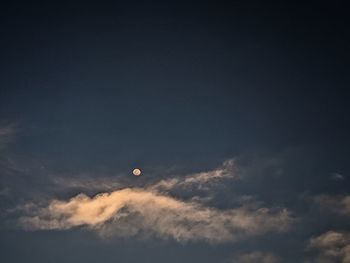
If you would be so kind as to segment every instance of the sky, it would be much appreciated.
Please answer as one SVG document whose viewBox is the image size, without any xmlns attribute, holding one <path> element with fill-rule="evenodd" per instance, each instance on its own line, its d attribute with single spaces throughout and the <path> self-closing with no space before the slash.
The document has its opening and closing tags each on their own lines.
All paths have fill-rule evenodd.
<svg viewBox="0 0 350 263">
<path fill-rule="evenodd" d="M 294 3 L 280 2 L 268 4 L 257 1 L 127 1 L 75 3 L 26 1 L 2 4 L 0 30 L 1 37 L 0 120 L 0 260 L 7 263 L 106 262 L 134 262 L 311 263 L 350 263 L 350 179 L 349 64 L 348 10 L 342 4 L 314 2 Z M 134 167 L 143 171 L 139 177 L 132 174 Z"/>
</svg>

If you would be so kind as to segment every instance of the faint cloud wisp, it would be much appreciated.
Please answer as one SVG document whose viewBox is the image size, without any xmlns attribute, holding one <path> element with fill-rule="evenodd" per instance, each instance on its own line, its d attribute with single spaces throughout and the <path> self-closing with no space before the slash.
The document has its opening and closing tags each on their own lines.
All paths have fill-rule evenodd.
<svg viewBox="0 0 350 263">
<path fill-rule="evenodd" d="M 334 196 L 323 194 L 321 195 L 315 196 L 313 199 L 316 204 L 322 209 L 329 211 L 336 214 L 345 216 L 350 217 L 350 195 L 344 195 L 346 196 L 340 195 Z"/>
</svg>

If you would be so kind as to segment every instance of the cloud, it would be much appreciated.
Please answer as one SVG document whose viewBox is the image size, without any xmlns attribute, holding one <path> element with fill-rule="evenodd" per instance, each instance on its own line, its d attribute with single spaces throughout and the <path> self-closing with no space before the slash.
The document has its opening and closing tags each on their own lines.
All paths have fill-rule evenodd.
<svg viewBox="0 0 350 263">
<path fill-rule="evenodd" d="M 329 231 L 317 237 L 311 238 L 308 243 L 308 249 L 315 250 L 319 253 L 312 262 L 326 263 L 327 262 L 333 262 L 350 263 L 350 234 L 343 232 Z"/>
<path fill-rule="evenodd" d="M 149 188 L 159 191 L 167 191 L 182 188 L 196 188 L 202 190 L 207 190 L 213 182 L 220 182 L 225 179 L 231 179 L 238 178 L 237 168 L 235 167 L 235 163 L 233 159 L 228 159 L 230 160 L 225 161 L 221 166 L 213 170 L 209 171 L 191 174 L 184 177 L 175 177 L 168 179 L 164 179 L 154 184 Z"/>
<path fill-rule="evenodd" d="M 6 197 L 10 195 L 10 189 L 8 187 L 4 187 L 6 188 L 0 189 L 0 196 L 2 197 Z"/>
<path fill-rule="evenodd" d="M 341 196 L 341 195 L 337 196 L 333 196 L 322 194 L 324 195 L 319 195 L 314 197 L 313 199 L 315 203 L 321 207 L 321 208 L 334 213 L 345 216 L 350 217 L 350 195 Z"/>
<path fill-rule="evenodd" d="M 276 263 L 280 262 L 280 261 L 277 256 L 272 253 L 268 252 L 255 251 L 247 253 L 239 255 L 238 255 L 232 258 L 232 263 Z"/>
<path fill-rule="evenodd" d="M 16 170 L 16 168 L 13 161 L 9 156 L 8 152 L 6 150 L 7 145 L 11 142 L 14 136 L 17 131 L 16 126 L 13 124 L 9 124 L 7 125 L 0 125 L 0 197 L 5 198 L 9 197 L 11 194 L 11 188 L 6 184 L 9 180 L 8 176 L 14 171 Z M 1 211 L 1 206 L 0 209 Z"/>
<path fill-rule="evenodd" d="M 103 176 L 87 173 L 76 176 L 52 176 L 51 183 L 54 189 L 64 191 L 73 189 L 79 191 L 85 191 L 91 193 L 98 191 L 112 191 L 117 189 L 121 189 L 125 187 L 141 186 L 151 191 L 167 193 L 170 191 L 179 191 L 182 193 L 189 190 L 192 194 L 195 190 L 197 195 L 199 191 L 206 191 L 206 192 L 216 185 L 221 184 L 224 180 L 228 180 L 238 178 L 238 174 L 233 159 L 231 159 L 226 161 L 220 166 L 213 170 L 202 172 L 189 174 L 184 176 L 173 176 L 169 178 L 155 181 L 155 176 L 151 176 L 148 180 L 143 176 L 136 181 L 128 178 L 130 176 L 121 175 L 110 177 L 112 176 Z"/>
<path fill-rule="evenodd" d="M 345 179 L 345 178 L 342 174 L 336 173 L 332 173 L 330 176 L 331 179 L 335 181 L 341 181 Z"/>
<path fill-rule="evenodd" d="M 16 132 L 16 128 L 15 125 L 11 124 L 10 125 L 6 125 L 0 126 L 0 150 L 1 150 L 6 147 L 7 144 L 12 140 L 13 136 Z"/>
<path fill-rule="evenodd" d="M 220 209 L 207 205 L 199 199 L 194 194 L 191 199 L 182 199 L 171 195 L 171 190 L 191 186 L 200 187 L 206 189 L 211 182 L 235 177 L 232 160 L 224 163 L 222 167 L 209 171 L 186 176 L 182 178 L 176 177 L 140 187 L 121 186 L 113 191 L 107 191 L 91 197 L 85 194 L 79 194 L 67 200 L 61 200 L 53 199 L 46 203 L 42 202 L 36 203 L 31 202 L 19 207 L 21 215 L 18 222 L 24 228 L 28 230 L 61 230 L 82 227 L 95 231 L 103 237 L 113 236 L 124 237 L 134 236 L 139 237 L 152 236 L 164 239 L 173 239 L 180 242 L 195 241 L 205 241 L 211 243 L 233 242 L 239 240 L 269 232 L 282 232 L 287 230 L 294 220 L 289 210 L 282 208 L 275 208 L 271 209 L 252 202 L 244 203 L 237 207 L 229 209 Z M 85 186 L 89 187 L 94 182 L 87 182 Z"/>
<path fill-rule="evenodd" d="M 114 178 L 108 177 L 104 177 L 92 178 L 88 176 L 82 176 L 78 177 L 69 178 L 61 177 L 53 177 L 52 182 L 55 188 L 60 190 L 75 189 L 82 191 L 109 191 L 114 190 L 122 186 L 122 184 Z"/>
<path fill-rule="evenodd" d="M 32 214 L 20 218 L 19 222 L 24 228 L 29 230 L 68 229 L 79 226 L 85 226 L 104 235 L 109 234 L 118 235 L 119 231 L 123 231 L 122 235 L 137 235 L 143 231 L 164 239 L 172 238 L 178 241 L 202 240 L 215 243 L 234 241 L 248 236 L 261 234 L 271 231 L 285 231 L 292 221 L 290 214 L 287 210 L 272 211 L 266 208 L 253 209 L 246 207 L 224 210 L 204 206 L 198 203 L 181 201 L 168 196 L 161 195 L 141 189 L 126 188 L 109 193 L 103 193 L 91 198 L 83 194 L 74 197 L 67 201 L 52 200 L 47 207 L 42 207 L 32 204 L 21 209 Z"/>
</svg>

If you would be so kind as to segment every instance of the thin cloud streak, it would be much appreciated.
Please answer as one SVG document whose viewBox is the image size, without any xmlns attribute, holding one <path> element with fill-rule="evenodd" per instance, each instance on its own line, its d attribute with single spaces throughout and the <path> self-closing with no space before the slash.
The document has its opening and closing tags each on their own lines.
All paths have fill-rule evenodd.
<svg viewBox="0 0 350 263">
<path fill-rule="evenodd" d="M 121 187 L 124 184 L 122 184 L 114 178 L 108 177 L 96 178 L 92 178 L 88 176 L 83 177 L 73 178 L 55 177 L 51 180 L 55 188 L 59 190 L 76 189 L 77 189 L 81 191 L 111 191 Z"/>
<path fill-rule="evenodd" d="M 234 159 L 230 159 L 225 161 L 221 166 L 213 170 L 209 171 L 191 174 L 184 177 L 174 177 L 169 179 L 165 179 L 158 182 L 148 187 L 152 190 L 163 191 L 167 191 L 182 188 L 186 188 L 190 187 L 199 189 L 200 190 L 208 190 L 212 182 L 220 182 L 226 179 L 234 179 L 239 178 L 235 164 Z"/>
<path fill-rule="evenodd" d="M 190 174 L 183 176 L 173 176 L 170 178 L 152 182 L 153 178 L 145 182 L 142 187 L 151 191 L 167 193 L 173 190 L 198 190 L 205 191 L 209 190 L 213 183 L 222 183 L 223 180 L 231 180 L 239 177 L 235 167 L 235 163 L 233 159 L 229 159 L 214 170 Z M 128 180 L 126 176 L 113 177 L 103 176 L 94 177 L 89 174 L 85 174 L 76 177 L 58 176 L 52 176 L 51 183 L 55 189 L 60 190 L 75 189 L 79 191 L 106 191 L 104 192 L 125 188 L 125 187 L 140 186 L 138 181 L 132 180 Z"/>
<path fill-rule="evenodd" d="M 331 179 L 335 181 L 341 181 L 345 179 L 345 178 L 342 174 L 338 173 L 332 173 L 330 176 Z"/>
<path fill-rule="evenodd" d="M 234 263 L 276 263 L 280 262 L 279 258 L 275 255 L 274 254 L 269 252 L 254 251 L 252 252 L 246 253 L 239 255 L 233 257 L 231 262 Z"/>
<path fill-rule="evenodd" d="M 15 125 L 11 124 L 10 125 L 6 125 L 0 126 L 0 150 L 4 148 L 11 140 L 16 132 L 16 128 Z"/>
</svg>

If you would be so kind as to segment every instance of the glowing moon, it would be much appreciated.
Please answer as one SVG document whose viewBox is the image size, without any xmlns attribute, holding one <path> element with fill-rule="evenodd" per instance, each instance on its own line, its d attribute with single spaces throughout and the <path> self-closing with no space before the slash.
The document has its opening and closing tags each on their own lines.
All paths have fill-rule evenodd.
<svg viewBox="0 0 350 263">
<path fill-rule="evenodd" d="M 132 171 L 133 175 L 138 176 L 142 175 L 141 174 L 141 170 L 137 168 L 136 168 Z"/>
</svg>

